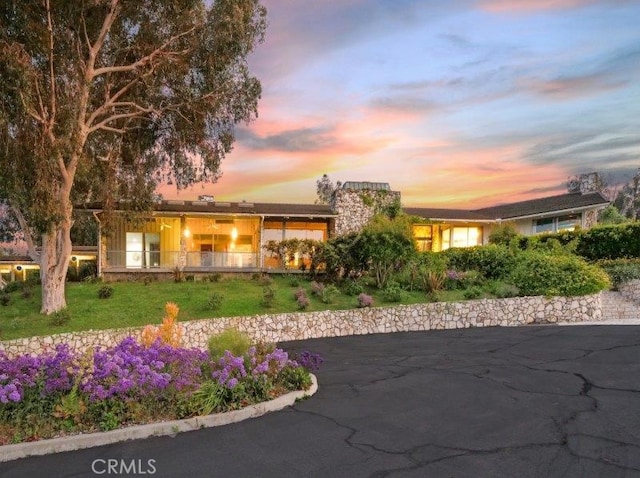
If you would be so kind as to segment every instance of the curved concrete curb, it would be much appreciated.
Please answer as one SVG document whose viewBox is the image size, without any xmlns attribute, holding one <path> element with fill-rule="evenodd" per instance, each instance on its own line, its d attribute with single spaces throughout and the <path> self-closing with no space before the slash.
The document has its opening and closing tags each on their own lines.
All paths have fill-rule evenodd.
<svg viewBox="0 0 640 478">
<path fill-rule="evenodd" d="M 65 437 L 18 444 L 0 446 L 0 462 L 5 462 L 27 457 L 50 454 L 94 447 L 120 442 L 147 438 L 157 436 L 174 436 L 178 433 L 234 423 L 283 409 L 294 404 L 297 400 L 314 395 L 318 388 L 317 378 L 311 373 L 312 384 L 309 390 L 291 392 L 269 401 L 248 406 L 242 409 L 229 412 L 191 418 L 187 419 L 133 426 L 117 430 Z"/>
</svg>

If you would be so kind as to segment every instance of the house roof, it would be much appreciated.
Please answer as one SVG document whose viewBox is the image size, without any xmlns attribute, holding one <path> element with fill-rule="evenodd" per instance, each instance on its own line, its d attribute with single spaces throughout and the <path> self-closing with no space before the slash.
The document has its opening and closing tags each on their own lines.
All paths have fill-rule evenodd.
<svg viewBox="0 0 640 478">
<path fill-rule="evenodd" d="M 419 207 L 408 207 L 403 209 L 406 214 L 417 216 L 424 219 L 437 220 L 465 221 L 470 222 L 482 222 L 493 221 L 493 218 L 473 211 L 454 209 L 426 208 Z"/>
<path fill-rule="evenodd" d="M 511 203 L 502 205 L 479 209 L 474 212 L 491 217 L 496 220 L 501 219 L 513 219 L 541 215 L 558 212 L 569 212 L 576 211 L 592 207 L 604 206 L 610 203 L 598 192 L 583 194 L 579 193 L 570 193 L 543 198 Z"/>
<path fill-rule="evenodd" d="M 264 203 L 242 202 L 199 201 L 177 200 L 164 200 L 154 205 L 154 212 L 179 213 L 200 213 L 224 215 L 241 215 L 283 217 L 335 217 L 329 205 L 313 204 Z M 117 210 L 127 210 L 126 203 L 119 203 Z M 100 206 L 92 209 L 101 210 Z"/>
</svg>

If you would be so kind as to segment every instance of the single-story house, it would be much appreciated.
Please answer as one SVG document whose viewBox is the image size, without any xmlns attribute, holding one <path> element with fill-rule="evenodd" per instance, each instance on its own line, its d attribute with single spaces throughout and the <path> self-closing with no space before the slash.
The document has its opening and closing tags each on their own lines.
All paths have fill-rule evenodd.
<svg viewBox="0 0 640 478">
<path fill-rule="evenodd" d="M 348 182 L 335 192 L 330 205 L 235 202 L 219 202 L 210 197 L 201 197 L 198 201 L 178 200 L 164 200 L 157 203 L 151 213 L 135 220 L 127 220 L 126 203 L 121 204 L 116 210 L 108 231 L 101 229 L 99 245 L 91 251 L 75 249 L 72 261 L 77 266 L 79 260 L 96 259 L 99 274 L 112 278 L 141 273 L 171 273 L 176 267 L 186 273 L 201 274 L 216 272 L 278 270 L 282 265 L 262 247 L 270 240 L 301 239 L 326 240 L 330 237 L 359 230 L 376 212 L 400 202 L 400 192 L 392 191 L 387 183 Z M 524 235 L 592 227 L 597 222 L 597 212 L 610 204 L 600 193 L 583 188 L 566 194 L 472 210 L 405 207 L 403 212 L 424 219 L 414 224 L 414 235 L 420 251 L 439 251 L 454 247 L 467 247 L 486 244 L 493 227 L 506 222 L 512 223 Z M 0 259 L 0 273 L 11 279 L 25 278 L 15 273 L 37 265 L 22 257 Z M 102 214 L 101 207 L 87 207 L 99 221 Z M 293 269 L 300 264 L 298 256 L 289 264 Z"/>
</svg>

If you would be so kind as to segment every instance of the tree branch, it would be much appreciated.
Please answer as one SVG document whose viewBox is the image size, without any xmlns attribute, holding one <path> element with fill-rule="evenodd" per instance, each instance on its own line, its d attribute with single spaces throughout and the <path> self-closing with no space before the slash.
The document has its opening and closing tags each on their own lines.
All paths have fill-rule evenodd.
<svg viewBox="0 0 640 478">
<path fill-rule="evenodd" d="M 195 26 L 186 31 L 173 36 L 160 46 L 150 53 L 135 62 L 128 65 L 112 66 L 95 69 L 93 72 L 92 78 L 105 74 L 112 73 L 133 71 L 152 61 L 157 56 L 161 54 L 170 56 L 173 55 L 179 55 L 188 52 L 188 50 L 176 51 L 164 51 L 169 45 L 178 39 L 188 35 L 196 30 Z"/>
<path fill-rule="evenodd" d="M 143 108 L 139 106 L 137 107 L 141 110 L 133 112 L 114 114 L 105 119 L 99 123 L 89 128 L 88 133 L 91 133 L 99 129 L 112 128 L 107 130 L 113 131 L 115 129 L 106 125 L 109 123 L 121 119 L 139 117 L 146 113 L 150 113 L 155 110 L 152 108 Z"/>
<path fill-rule="evenodd" d="M 19 224 L 24 236 L 24 239 L 27 244 L 29 255 L 35 262 L 39 262 L 39 258 L 40 256 L 36 249 L 34 241 L 28 225 L 26 220 L 24 216 L 20 210 L 16 207 L 10 205 L 11 210 L 15 216 Z"/>
</svg>

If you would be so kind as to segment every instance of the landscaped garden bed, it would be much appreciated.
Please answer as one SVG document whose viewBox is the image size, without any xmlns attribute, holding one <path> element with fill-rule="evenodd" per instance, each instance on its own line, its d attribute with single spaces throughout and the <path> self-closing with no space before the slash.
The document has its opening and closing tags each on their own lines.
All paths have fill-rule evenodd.
<svg viewBox="0 0 640 478">
<path fill-rule="evenodd" d="M 272 399 L 288 392 L 308 389 L 312 383 L 310 372 L 321 364 L 319 356 L 306 352 L 292 360 L 284 350 L 262 343 L 250 345 L 242 334 L 231 330 L 211 339 L 209 351 L 178 346 L 180 326 L 167 318 L 162 326 L 148 331 L 141 343 L 131 338 L 126 338 L 114 347 L 87 351 L 82 354 L 72 352 L 67 345 L 59 345 L 53 351 L 35 356 L 27 355 L 10 358 L 0 352 L 0 444 L 18 443 L 75 434 L 111 430 L 132 425 L 187 418 L 238 409 Z"/>
</svg>

